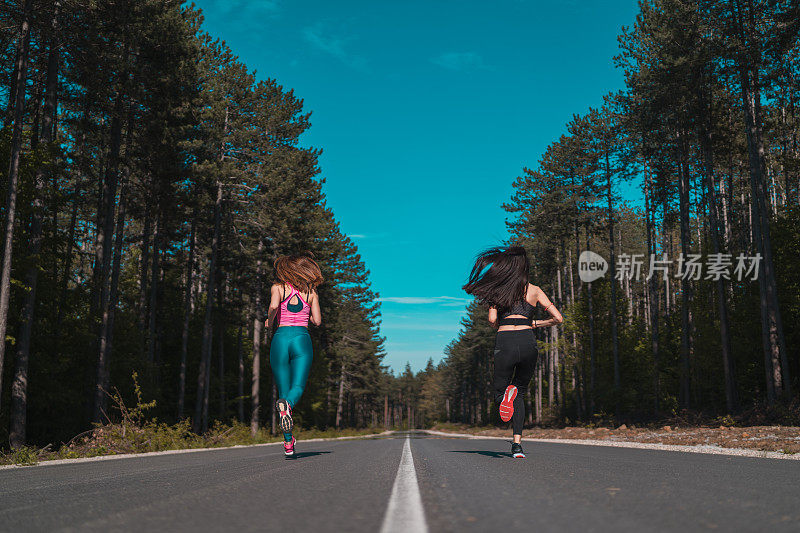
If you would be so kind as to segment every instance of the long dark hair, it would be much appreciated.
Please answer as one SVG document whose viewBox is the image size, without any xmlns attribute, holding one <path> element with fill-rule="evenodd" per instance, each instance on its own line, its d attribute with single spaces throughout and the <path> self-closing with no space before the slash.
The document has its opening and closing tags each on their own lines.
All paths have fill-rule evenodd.
<svg viewBox="0 0 800 533">
<path fill-rule="evenodd" d="M 476 297 L 482 304 L 500 309 L 509 309 L 515 304 L 525 299 L 528 283 L 529 262 L 525 248 L 518 246 L 509 247 L 495 247 L 484 251 L 478 255 L 469 277 L 468 282 L 462 287 L 465 292 Z"/>
</svg>

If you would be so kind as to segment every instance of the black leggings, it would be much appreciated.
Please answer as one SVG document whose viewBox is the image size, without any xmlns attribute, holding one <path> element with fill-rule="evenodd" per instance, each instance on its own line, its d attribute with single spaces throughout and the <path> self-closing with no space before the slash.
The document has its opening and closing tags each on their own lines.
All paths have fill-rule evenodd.
<svg viewBox="0 0 800 533">
<path fill-rule="evenodd" d="M 494 372 L 493 387 L 496 401 L 501 403 L 506 388 L 512 383 L 517 388 L 518 392 L 514 402 L 514 413 L 512 419 L 513 431 L 514 435 L 521 435 L 525 417 L 524 398 L 536 367 L 538 356 L 535 336 L 532 329 L 516 330 L 497 332 L 494 354 Z"/>
</svg>

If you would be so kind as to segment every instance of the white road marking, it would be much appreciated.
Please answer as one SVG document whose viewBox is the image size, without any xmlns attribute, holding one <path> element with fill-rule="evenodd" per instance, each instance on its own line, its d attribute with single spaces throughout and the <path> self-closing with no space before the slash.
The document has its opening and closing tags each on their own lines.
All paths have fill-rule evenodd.
<svg viewBox="0 0 800 533">
<path fill-rule="evenodd" d="M 410 445 L 410 439 L 406 437 L 399 466 L 380 533 L 427 533 L 428 529 L 425 517 Z"/>
</svg>

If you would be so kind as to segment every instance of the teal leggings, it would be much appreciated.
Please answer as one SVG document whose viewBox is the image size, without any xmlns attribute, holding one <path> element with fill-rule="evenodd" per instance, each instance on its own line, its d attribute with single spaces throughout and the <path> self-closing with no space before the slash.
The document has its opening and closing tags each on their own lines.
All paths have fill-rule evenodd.
<svg viewBox="0 0 800 533">
<path fill-rule="evenodd" d="M 293 408 L 302 396 L 311 368 L 313 357 L 313 351 L 312 342 L 306 327 L 298 326 L 280 326 L 272 337 L 270 352 L 270 363 L 280 398 L 286 399 Z"/>
</svg>

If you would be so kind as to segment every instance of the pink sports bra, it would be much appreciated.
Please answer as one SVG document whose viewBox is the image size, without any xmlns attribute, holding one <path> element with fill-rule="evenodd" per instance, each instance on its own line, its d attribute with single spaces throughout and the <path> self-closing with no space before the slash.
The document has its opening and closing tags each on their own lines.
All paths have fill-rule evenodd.
<svg viewBox="0 0 800 533">
<path fill-rule="evenodd" d="M 300 293 L 290 283 L 285 283 L 290 289 L 289 295 L 281 303 L 279 309 L 278 326 L 298 326 L 307 327 L 310 314 L 310 306 L 302 297 Z"/>
</svg>

